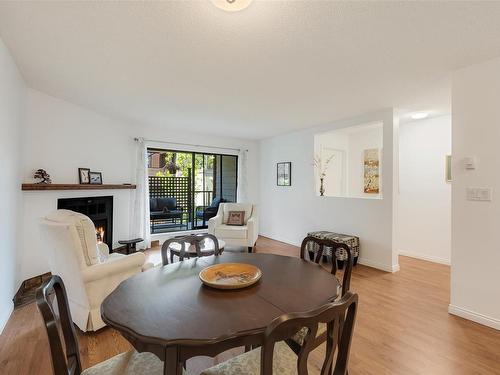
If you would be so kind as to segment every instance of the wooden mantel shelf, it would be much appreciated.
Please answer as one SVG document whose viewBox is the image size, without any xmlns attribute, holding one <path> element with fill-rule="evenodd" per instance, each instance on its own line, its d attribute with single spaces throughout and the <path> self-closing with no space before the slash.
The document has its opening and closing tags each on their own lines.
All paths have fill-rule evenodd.
<svg viewBox="0 0 500 375">
<path fill-rule="evenodd" d="M 136 185 L 128 184 L 100 184 L 102 185 L 94 184 L 38 184 L 26 183 L 22 185 L 22 191 L 30 191 L 53 190 L 95 190 L 118 189 L 136 189 Z"/>
</svg>

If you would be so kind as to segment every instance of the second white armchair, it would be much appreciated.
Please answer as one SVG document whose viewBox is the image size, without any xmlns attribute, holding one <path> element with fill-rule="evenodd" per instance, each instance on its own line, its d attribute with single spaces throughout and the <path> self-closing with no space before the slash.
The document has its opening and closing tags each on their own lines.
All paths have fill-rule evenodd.
<svg viewBox="0 0 500 375">
<path fill-rule="evenodd" d="M 248 251 L 252 252 L 258 237 L 259 230 L 258 209 L 256 205 L 249 203 L 220 203 L 217 215 L 209 220 L 208 225 L 208 232 L 214 235 L 219 239 L 224 240 L 227 245 L 242 246 L 248 247 Z M 227 223 L 230 211 L 245 211 L 244 225 L 240 226 L 228 225 Z"/>
</svg>

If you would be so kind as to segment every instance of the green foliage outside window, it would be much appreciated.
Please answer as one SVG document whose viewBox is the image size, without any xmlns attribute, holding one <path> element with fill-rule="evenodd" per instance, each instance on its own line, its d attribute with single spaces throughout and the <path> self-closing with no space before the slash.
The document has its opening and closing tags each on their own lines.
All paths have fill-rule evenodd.
<svg viewBox="0 0 500 375">
<path fill-rule="evenodd" d="M 192 153 L 187 153 L 167 151 L 163 153 L 166 162 L 173 162 L 179 167 L 180 175 L 187 178 L 189 172 L 188 171 L 192 166 Z M 203 161 L 204 155 L 200 154 L 196 154 L 195 159 L 195 169 L 197 173 L 201 172 L 203 168 Z M 211 170 L 213 167 L 215 158 L 211 155 L 205 155 L 205 169 Z M 165 169 L 156 173 L 156 176 L 165 177 L 174 176 L 176 175 L 171 173 Z"/>
</svg>

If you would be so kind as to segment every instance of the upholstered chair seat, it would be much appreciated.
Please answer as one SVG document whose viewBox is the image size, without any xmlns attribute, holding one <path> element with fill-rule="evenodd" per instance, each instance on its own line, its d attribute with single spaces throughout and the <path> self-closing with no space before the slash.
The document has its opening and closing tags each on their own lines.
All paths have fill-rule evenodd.
<svg viewBox="0 0 500 375">
<path fill-rule="evenodd" d="M 258 348 L 232 358 L 220 364 L 214 366 L 202 372 L 201 375 L 260 375 L 260 369 L 261 349 Z M 297 355 L 283 342 L 279 342 L 275 344 L 273 360 L 273 375 L 293 375 L 297 374 Z M 314 374 L 319 372 L 310 371 L 310 374 Z"/>
<path fill-rule="evenodd" d="M 127 352 L 117 355 L 107 360 L 89 368 L 83 371 L 81 375 L 141 375 L 145 374 L 152 375 L 159 375 L 163 374 L 163 362 L 160 360 L 153 354 L 148 352 L 140 353 L 134 350 L 132 350 Z"/>
</svg>

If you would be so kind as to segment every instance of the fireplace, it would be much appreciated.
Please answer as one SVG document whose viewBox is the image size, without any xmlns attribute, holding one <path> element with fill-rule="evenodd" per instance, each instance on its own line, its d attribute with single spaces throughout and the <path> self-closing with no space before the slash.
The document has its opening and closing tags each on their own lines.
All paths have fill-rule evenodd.
<svg viewBox="0 0 500 375">
<path fill-rule="evenodd" d="M 112 239 L 113 227 L 113 196 L 103 196 L 101 197 L 66 198 L 62 199 L 58 199 L 57 209 L 65 209 L 81 213 L 89 217 L 93 222 L 96 228 L 96 235 L 97 241 L 106 243 L 112 251 L 113 237 Z"/>
</svg>

